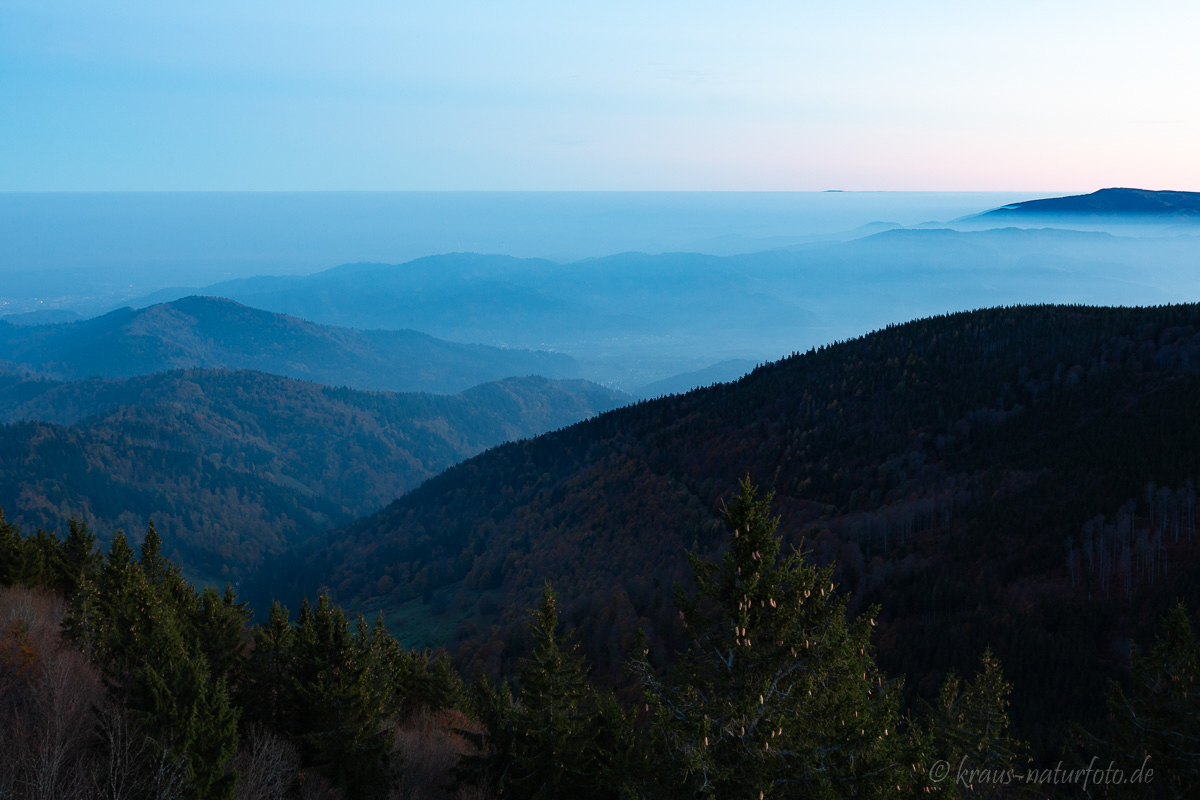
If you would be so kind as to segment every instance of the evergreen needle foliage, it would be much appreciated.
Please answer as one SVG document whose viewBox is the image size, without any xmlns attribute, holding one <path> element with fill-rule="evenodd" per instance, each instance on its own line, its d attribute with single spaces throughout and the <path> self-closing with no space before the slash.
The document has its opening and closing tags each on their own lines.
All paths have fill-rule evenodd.
<svg viewBox="0 0 1200 800">
<path fill-rule="evenodd" d="M 875 607 L 851 620 L 828 567 L 813 566 L 799 550 L 784 551 L 770 504 L 747 479 L 722 513 L 729 535 L 719 561 L 689 555 L 695 591 L 675 590 L 687 646 L 671 666 L 657 669 L 642 638 L 628 663 L 643 700 L 631 710 L 593 682 L 573 629 L 563 630 L 559 601 L 548 581 L 532 614 L 531 647 L 513 686 L 482 681 L 475 686 L 472 721 L 462 684 L 445 657 L 405 650 L 379 619 L 354 623 L 325 593 L 301 606 L 294 623 L 283 605 L 274 604 L 264 624 L 248 629 L 249 613 L 231 589 L 197 591 L 162 552 L 162 541 L 151 525 L 138 553 L 119 531 L 103 557 L 93 551 L 94 537 L 78 523 L 63 542 L 41 531 L 25 538 L 0 515 L 0 579 L 40 587 L 43 598 L 73 588 L 61 631 L 85 656 L 67 648 L 95 695 L 76 712 L 92 723 L 59 751 L 80 754 L 74 777 L 60 770 L 53 782 L 62 797 L 339 798 L 497 796 L 514 800 L 915 797 L 1007 797 L 1021 794 L 1027 746 L 1009 733 L 1012 687 L 989 647 L 969 680 L 951 673 L 918 725 L 900 713 L 900 682 L 887 679 L 875 663 L 871 640 Z M 1181 603 L 1167 615 L 1161 636 L 1148 654 L 1133 653 L 1128 687 L 1113 682 L 1108 701 L 1113 725 L 1106 738 L 1084 736 L 1127 774 L 1144 763 L 1155 771 L 1141 784 L 1105 784 L 1096 795 L 1191 798 L 1200 779 L 1200 649 L 1187 608 Z M 53 731 L 48 709 L 61 702 L 64 684 L 34 680 L 50 652 L 34 617 L 0 625 L 0 744 L 20 742 L 14 731 Z M 0 796 L 55 796 L 53 792 L 14 793 L 5 787 L 31 784 L 48 760 L 0 760 Z M 937 782 L 930 768 L 941 760 L 951 767 Z"/>
<path fill-rule="evenodd" d="M 533 649 L 520 670 L 521 690 L 515 701 L 507 685 L 495 690 L 483 682 L 476 693 L 493 752 L 490 776 L 505 797 L 544 800 L 616 797 L 631 777 L 621 768 L 629 753 L 631 732 L 625 715 L 610 694 L 589 684 L 586 665 L 572 636 L 559 632 L 559 609 L 551 584 L 546 582 L 540 604 L 533 611 Z"/>
<path fill-rule="evenodd" d="M 1141 765 L 1148 756 L 1155 778 L 1132 788 L 1132 792 L 1143 791 L 1149 796 L 1178 798 L 1195 797 L 1200 784 L 1200 648 L 1186 607 L 1180 602 L 1167 614 L 1157 641 L 1148 655 L 1134 651 L 1131 658 L 1130 685 L 1128 692 L 1115 682 L 1110 686 L 1109 702 L 1115 755 L 1125 764 Z"/>
<path fill-rule="evenodd" d="M 983 654 L 979 670 L 972 680 L 964 680 L 952 672 L 945 679 L 934 705 L 926 707 L 929 725 L 928 763 L 940 758 L 951 766 L 955 778 L 961 773 L 988 776 L 988 780 L 973 782 L 974 797 L 1006 796 L 1028 760 L 1026 744 L 1011 737 L 1008 712 L 1012 687 L 1005 679 L 1001 665 L 989 648 Z M 952 792 L 955 781 L 939 787 L 943 791 Z"/>
<path fill-rule="evenodd" d="M 747 478 L 723 515 L 732 538 L 720 563 L 707 562 L 689 554 L 696 585 L 695 597 L 688 597 L 677 587 L 678 605 L 688 633 L 688 646 L 667 678 L 660 678 L 641 652 L 631 664 L 643 687 L 655 735 L 655 753 L 663 763 L 664 790 L 681 797 L 841 797 L 899 788 L 916 774 L 900 768 L 904 762 L 896 686 L 885 679 L 874 663 L 870 641 L 873 610 L 848 623 L 844 597 L 836 593 L 829 568 L 810 566 L 799 552 L 781 554 L 776 519 L 769 512 L 771 497 L 757 498 L 757 490 Z"/>
</svg>

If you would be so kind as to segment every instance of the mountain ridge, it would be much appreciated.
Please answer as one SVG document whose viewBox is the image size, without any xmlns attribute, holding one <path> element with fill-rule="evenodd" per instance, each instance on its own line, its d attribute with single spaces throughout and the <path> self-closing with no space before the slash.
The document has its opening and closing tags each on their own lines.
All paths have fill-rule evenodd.
<svg viewBox="0 0 1200 800">
<path fill-rule="evenodd" d="M 504 441 L 524 438 L 622 404 L 627 398 L 582 380 L 556 381 L 540 377 L 514 378 L 477 386 L 455 395 L 381 393 L 331 387 L 250 371 L 188 370 L 128 378 L 59 382 L 0 376 L 0 504 L 10 519 L 25 526 L 64 530 L 69 517 L 77 514 L 106 538 L 119 527 L 140 538 L 151 518 L 190 570 L 209 579 L 242 577 L 266 555 L 279 552 L 303 538 L 377 508 L 454 463 Z"/>
<path fill-rule="evenodd" d="M 554 350 L 571 355 L 584 364 L 580 376 L 628 390 L 725 360 L 770 361 L 792 351 L 858 335 L 902 320 L 975 308 L 1041 302 L 1081 302 L 1095 305 L 1163 303 L 1190 292 L 1197 240 L 1193 237 L 1133 237 L 1063 229 L 1022 229 L 1013 220 L 1000 230 L 964 231 L 906 228 L 839 242 L 729 256 L 680 253 L 644 254 L 633 252 L 569 263 L 462 254 L 430 257 L 397 265 L 356 265 L 353 276 L 339 276 L 338 268 L 312 276 L 277 279 L 270 288 L 242 294 L 225 284 L 236 301 L 321 322 L 366 328 L 408 327 L 454 341 Z"/>
<path fill-rule="evenodd" d="M 1013 204 L 988 211 L 973 218 L 980 219 L 996 217 L 1047 216 L 1130 217 L 1152 217 L 1200 221 L 1200 192 L 1148 190 L 1122 187 L 1102 189 L 1089 194 L 1031 200 Z"/>
<path fill-rule="evenodd" d="M 538 373 L 554 378 L 575 378 L 579 371 L 576 361 L 562 354 L 459 344 L 411 330 L 358 330 L 315 323 L 289 315 L 256 309 L 225 298 L 193 296 L 140 309 L 123 308 L 89 320 L 34 327 L 0 326 L 0 351 L 10 363 L 23 365 L 51 378 L 125 377 L 182 368 L 214 368 L 251 369 L 299 379 L 370 390 L 454 393 L 491 380 Z"/>
</svg>

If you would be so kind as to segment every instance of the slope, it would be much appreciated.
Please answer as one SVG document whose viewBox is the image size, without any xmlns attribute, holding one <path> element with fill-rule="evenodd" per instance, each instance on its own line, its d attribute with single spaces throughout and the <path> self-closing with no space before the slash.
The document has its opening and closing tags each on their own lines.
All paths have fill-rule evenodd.
<svg viewBox="0 0 1200 800">
<path fill-rule="evenodd" d="M 885 665 L 914 677 L 913 691 L 929 692 L 948 668 L 965 671 L 990 642 L 1012 674 L 1020 702 L 1013 711 L 1022 733 L 1046 748 L 1062 734 L 1065 720 L 1097 715 L 1105 681 L 1172 593 L 1200 597 L 1199 538 L 1190 536 L 1195 477 L 1200 473 L 1200 420 L 1194 412 L 1200 377 L 1200 306 L 1150 308 L 1024 307 L 964 313 L 913 322 L 761 367 L 737 382 L 627 407 L 546 436 L 489 451 L 429 481 L 383 510 L 324 540 L 317 550 L 291 564 L 293 587 L 323 582 L 361 609 L 386 609 L 436 643 L 451 644 L 471 667 L 500 673 L 525 646 L 519 622 L 544 580 L 551 579 L 586 647 L 614 680 L 635 628 L 647 628 L 652 646 L 664 654 L 680 639 L 671 604 L 671 584 L 687 576 L 683 548 L 710 556 L 720 537 L 716 509 L 738 479 L 746 474 L 776 491 L 783 532 L 822 562 L 837 560 L 839 583 L 854 594 L 855 606 L 882 601 L 880 649 Z"/>
<path fill-rule="evenodd" d="M 551 378 L 576 377 L 579 366 L 566 355 L 451 343 L 410 330 L 355 330 L 326 326 L 209 297 L 190 297 L 138 310 L 125 308 L 87 321 L 46 326 L 18 327 L 0 323 L 0 358 L 55 378 L 122 377 L 192 367 L 250 369 L 301 379 L 371 390 L 457 392 L 481 383 L 515 375 L 541 374 Z"/>
<path fill-rule="evenodd" d="M 986 212 L 977 217 L 986 218 L 992 217 L 1017 218 L 1024 216 L 1064 216 L 1121 217 L 1154 217 L 1171 220 L 1200 220 L 1200 192 L 1158 191 L 1129 188 L 1107 188 L 1089 194 L 1032 200 L 1006 206 Z"/>
<path fill-rule="evenodd" d="M 0 504 L 10 519 L 31 530 L 36 526 L 62 530 L 69 515 L 80 515 L 106 537 L 119 526 L 139 537 L 152 518 L 173 553 L 200 577 L 236 577 L 298 539 L 369 512 L 454 463 L 497 444 L 554 429 L 620 404 L 623 398 L 589 382 L 520 378 L 482 385 L 456 395 L 374 393 L 332 388 L 249 371 L 193 370 L 119 380 L 94 379 L 70 383 L 0 379 L 0 441 Z"/>
</svg>

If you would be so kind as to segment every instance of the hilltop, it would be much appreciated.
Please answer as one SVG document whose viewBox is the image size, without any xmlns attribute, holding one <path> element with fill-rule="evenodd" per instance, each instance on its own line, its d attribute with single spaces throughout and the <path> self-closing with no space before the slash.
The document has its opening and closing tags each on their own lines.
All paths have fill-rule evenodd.
<svg viewBox="0 0 1200 800">
<path fill-rule="evenodd" d="M 1200 221 L 1200 192 L 1168 191 L 1157 191 L 1129 188 L 1107 188 L 1089 194 L 1032 200 L 1005 206 L 977 215 L 976 219 L 999 218 L 1019 218 L 1029 216 L 1108 217 L 1161 218 L 1173 221 Z"/>
<path fill-rule="evenodd" d="M 516 375 L 540 374 L 552 378 L 577 378 L 579 365 L 566 355 L 448 342 L 411 330 L 357 330 L 318 324 L 287 315 L 264 311 L 221 298 L 192 296 L 139 309 L 123 308 L 92 319 L 53 325 L 16 326 L 0 322 L 0 359 L 10 362 L 10 370 L 23 368 L 45 377 L 64 380 L 92 377 L 127 377 L 177 369 L 202 368 L 250 369 L 298 379 L 371 390 L 454 393 L 482 383 Z"/>
</svg>

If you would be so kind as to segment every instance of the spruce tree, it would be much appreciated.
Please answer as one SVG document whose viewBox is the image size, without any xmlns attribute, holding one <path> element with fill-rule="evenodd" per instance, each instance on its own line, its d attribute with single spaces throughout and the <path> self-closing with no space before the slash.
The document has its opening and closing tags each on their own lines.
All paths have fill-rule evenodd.
<svg viewBox="0 0 1200 800">
<path fill-rule="evenodd" d="M 362 647 L 351 632 L 344 611 L 331 603 L 329 596 L 322 593 L 315 609 L 304 603 L 297 618 L 293 642 L 294 666 L 292 686 L 296 711 L 294 731 L 302 746 L 307 761 L 319 767 L 330 777 L 356 796 L 371 796 L 382 789 L 390 774 L 391 766 L 388 762 L 389 744 L 384 727 L 387 715 L 383 700 L 374 689 Z"/>
<path fill-rule="evenodd" d="M 0 509 L 0 586 L 8 586 L 17 583 L 24 570 L 24 551 L 23 540 L 18 528 L 6 520 L 3 509 Z"/>
<path fill-rule="evenodd" d="M 927 708 L 932 756 L 925 763 L 940 759 L 950 763 L 953 777 L 963 773 L 987 776 L 974 782 L 974 793 L 981 797 L 1004 795 L 1015 785 L 1028 759 L 1027 746 L 1010 735 L 1008 711 L 1012 686 L 1006 681 L 999 661 L 988 647 L 982 656 L 979 670 L 971 681 L 965 681 L 952 671 L 944 681 L 935 704 Z M 938 788 L 945 789 L 955 782 L 951 781 Z"/>
<path fill-rule="evenodd" d="M 645 649 L 630 664 L 643 689 L 651 719 L 648 745 L 662 765 L 658 784 L 647 789 L 651 795 L 690 797 L 797 797 L 828 798 L 910 792 L 920 774 L 898 729 L 897 688 L 883 678 L 874 662 L 870 640 L 873 609 L 851 623 L 846 619 L 846 602 L 831 582 L 832 567 L 820 568 L 808 564 L 799 552 L 782 555 L 776 520 L 769 513 L 770 496 L 761 499 L 747 478 L 723 515 L 732 536 L 722 559 L 715 564 L 688 553 L 697 592 L 690 598 L 677 585 L 676 594 L 689 645 L 665 680 L 648 663 Z"/>
<path fill-rule="evenodd" d="M 193 623 L 200 613 L 200 601 L 193 586 L 183 578 L 181 568 L 169 559 L 162 555 L 162 541 L 152 521 L 148 525 L 147 533 L 140 548 L 139 564 L 147 580 L 176 613 Z"/>
<path fill-rule="evenodd" d="M 162 583 L 170 574 L 174 567 L 162 554 L 162 541 L 156 530 L 153 521 L 149 521 L 147 529 L 147 533 L 140 548 L 140 563 L 149 581 L 155 584 Z"/>
<path fill-rule="evenodd" d="M 61 545 L 62 555 L 60 561 L 61 574 L 57 586 L 67 598 L 74 598 L 84 584 L 96 579 L 102 557 L 96 549 L 96 536 L 89 529 L 86 523 L 74 517 L 68 521 L 68 535 Z"/>
<path fill-rule="evenodd" d="M 474 746 L 476 752 L 467 754 L 460 758 L 454 769 L 456 780 L 460 785 L 487 787 L 499 792 L 507 783 L 515 752 L 516 734 L 514 729 L 515 713 L 515 701 L 509 684 L 505 681 L 495 687 L 484 675 L 473 685 L 470 694 L 471 715 L 481 723 L 482 732 L 463 730 L 461 735 Z"/>
<path fill-rule="evenodd" d="M 56 536 L 38 527 L 32 536 L 24 538 L 22 543 L 23 555 L 17 561 L 21 569 L 15 582 L 29 586 L 38 586 L 56 589 L 64 572 L 63 555 Z"/>
<path fill-rule="evenodd" d="M 367 690 L 376 698 L 387 714 L 398 714 L 405 703 L 410 682 L 412 657 L 391 634 L 381 612 L 372 625 L 367 626 L 363 617 L 359 621 L 359 629 L 355 639 L 359 654 L 367 672 Z"/>
<path fill-rule="evenodd" d="M 237 777 L 231 763 L 238 744 L 237 728 L 239 713 L 231 701 L 224 677 L 214 678 L 195 638 L 188 640 L 185 624 L 168 610 L 158 597 L 158 607 L 149 606 L 147 612 L 155 622 L 147 634 L 144 660 L 125 691 L 129 709 L 143 721 L 152 741 L 168 756 L 178 760 L 184 765 L 187 782 L 194 797 L 218 800 L 232 800 Z"/>
<path fill-rule="evenodd" d="M 122 687 L 138 667 L 148 649 L 147 638 L 158 616 L 167 613 L 161 606 L 123 533 L 118 529 L 105 555 L 93 587 L 86 581 L 82 588 L 83 595 L 70 612 L 66 625 L 78 644 L 100 667 L 110 686 Z"/>
<path fill-rule="evenodd" d="M 221 595 L 212 587 L 207 587 L 199 597 L 191 620 L 198 643 L 215 677 L 231 680 L 239 674 L 244 658 L 242 650 L 242 638 L 245 625 L 253 615 L 246 604 L 238 602 L 231 586 L 227 583 Z"/>
<path fill-rule="evenodd" d="M 1154 647 L 1147 655 L 1136 651 L 1131 655 L 1130 686 L 1128 693 L 1115 680 L 1110 686 L 1108 706 L 1112 722 L 1113 747 L 1120 766 L 1128 773 L 1144 765 L 1154 770 L 1153 779 L 1127 788 L 1132 792 L 1143 791 L 1147 796 L 1180 798 L 1193 797 L 1200 784 L 1200 648 L 1186 607 L 1180 602 L 1167 614 Z"/>
<path fill-rule="evenodd" d="M 251 719 L 283 732 L 291 730 L 291 722 L 296 713 L 292 700 L 296 693 L 292 685 L 294 678 L 294 632 L 288 618 L 288 610 L 277 601 L 271 605 L 268 621 L 253 630 L 253 646 L 245 665 L 245 678 L 241 690 L 242 705 Z"/>
<path fill-rule="evenodd" d="M 138 722 L 147 746 L 139 750 L 157 764 L 174 763 L 182 768 L 190 797 L 232 799 L 237 778 L 231 762 L 237 747 L 238 713 L 229 696 L 225 677 L 212 675 L 196 621 L 200 604 L 192 587 L 183 580 L 177 567 L 159 556 L 159 540 L 151 527 L 139 561 L 124 535 L 118 530 L 94 580 L 85 574 L 63 628 L 99 667 L 111 693 Z M 205 647 L 218 654 L 229 642 L 210 639 Z M 155 767 L 149 761 L 141 766 L 152 771 Z"/>
<path fill-rule="evenodd" d="M 605 746 L 617 746 L 620 742 L 604 741 L 606 734 L 619 727 L 615 708 L 607 708 L 608 719 L 600 714 L 599 699 L 587 680 L 585 664 L 572 637 L 559 634 L 558 606 L 551 586 L 547 581 L 539 606 L 534 611 L 534 622 L 531 632 L 535 646 L 519 672 L 522 687 L 512 718 L 511 764 L 507 770 L 508 778 L 503 788 L 507 797 L 536 799 L 612 797 L 615 788 L 607 782 L 615 777 L 607 767 L 615 754 Z"/>
<path fill-rule="evenodd" d="M 415 665 L 417 680 L 413 694 L 410 698 L 410 708 L 421 706 L 432 710 L 447 709 L 464 710 L 468 705 L 466 689 L 460 676 L 447 654 L 443 651 L 432 653 L 428 650 L 421 652 L 409 653 L 409 657 Z"/>
</svg>

